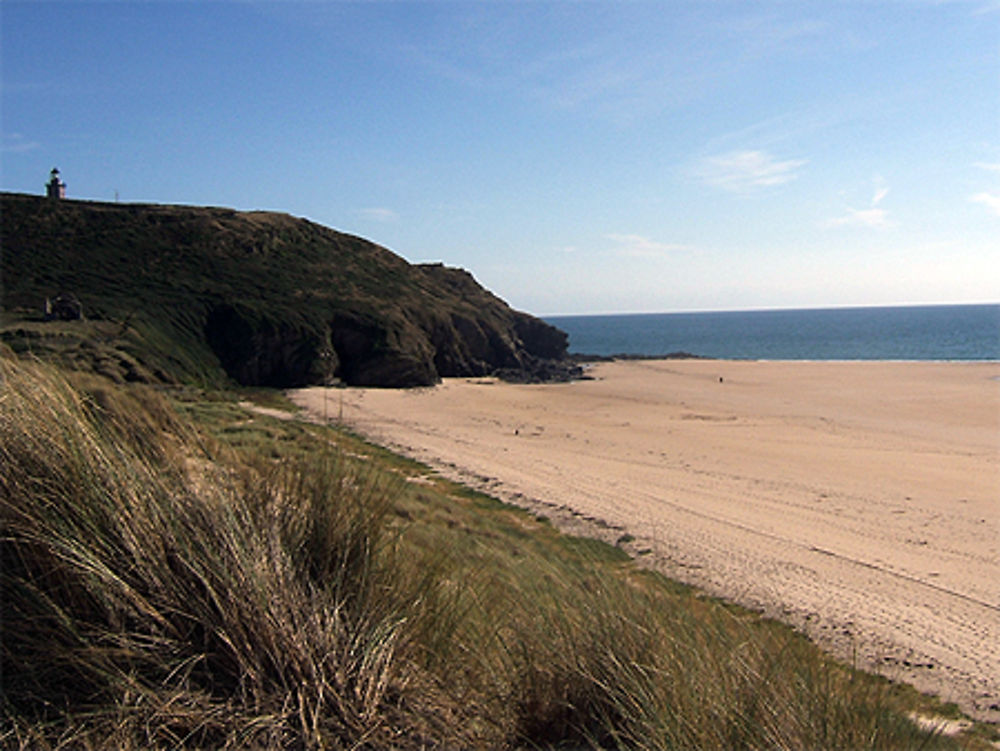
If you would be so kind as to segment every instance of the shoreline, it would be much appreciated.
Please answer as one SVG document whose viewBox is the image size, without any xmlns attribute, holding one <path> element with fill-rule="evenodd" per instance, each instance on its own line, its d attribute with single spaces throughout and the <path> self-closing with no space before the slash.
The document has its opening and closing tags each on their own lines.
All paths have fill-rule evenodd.
<svg viewBox="0 0 1000 751">
<path fill-rule="evenodd" d="M 549 518 L 564 530 L 615 542 L 632 538 L 623 548 L 670 577 L 791 624 L 839 657 L 959 704 L 970 715 L 990 721 L 1000 720 L 1000 658 L 991 654 L 1000 636 L 1000 569 L 996 545 L 996 491 L 1000 486 L 996 439 L 1000 415 L 999 366 L 990 362 L 937 363 L 892 361 L 749 361 L 672 359 L 600 362 L 587 369 L 594 379 L 563 384 L 520 386 L 483 379 L 449 379 L 439 386 L 411 391 L 340 389 L 346 424 L 369 439 L 429 464 L 443 474 Z M 323 388 L 292 391 L 294 401 L 322 415 Z"/>
<path fill-rule="evenodd" d="M 582 364 L 598 364 L 608 362 L 653 361 L 685 361 L 689 360 L 725 363 L 729 362 L 774 363 L 794 364 L 799 363 L 823 363 L 892 364 L 896 363 L 913 364 L 927 363 L 970 364 L 1000 364 L 1000 358 L 925 359 L 896 359 L 874 358 L 865 359 L 853 358 L 838 359 L 774 358 L 747 357 L 743 358 L 731 357 L 719 357 L 682 352 L 663 355 L 626 354 L 596 355 L 577 353 L 569 353 L 568 359 L 577 361 Z"/>
</svg>

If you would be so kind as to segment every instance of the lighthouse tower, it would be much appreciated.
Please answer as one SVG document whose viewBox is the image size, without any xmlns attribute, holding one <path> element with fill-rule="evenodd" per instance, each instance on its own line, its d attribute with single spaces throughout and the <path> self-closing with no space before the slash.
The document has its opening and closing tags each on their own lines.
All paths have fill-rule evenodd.
<svg viewBox="0 0 1000 751">
<path fill-rule="evenodd" d="M 59 169 L 54 167 L 51 171 L 49 181 L 46 185 L 48 199 L 65 199 L 66 184 L 60 178 Z"/>
</svg>

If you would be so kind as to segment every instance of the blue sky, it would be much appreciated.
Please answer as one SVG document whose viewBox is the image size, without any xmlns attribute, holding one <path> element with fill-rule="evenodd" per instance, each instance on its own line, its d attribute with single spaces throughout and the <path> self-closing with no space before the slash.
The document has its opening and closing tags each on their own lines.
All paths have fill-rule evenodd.
<svg viewBox="0 0 1000 751">
<path fill-rule="evenodd" d="M 996 0 L 856 2 L 570 2 L 23 2 L 5 0 L 1 6 L 2 190 L 41 193 L 51 166 L 59 166 L 72 198 L 213 205 L 282 211 L 368 238 L 415 262 L 432 260 L 466 268 L 510 304 L 538 315 L 1000 301 L 1000 4 Z"/>
</svg>

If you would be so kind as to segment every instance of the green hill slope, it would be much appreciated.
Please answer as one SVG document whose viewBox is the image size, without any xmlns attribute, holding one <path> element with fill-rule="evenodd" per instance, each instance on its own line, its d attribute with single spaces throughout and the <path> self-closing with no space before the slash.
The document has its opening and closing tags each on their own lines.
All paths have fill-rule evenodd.
<svg viewBox="0 0 1000 751">
<path fill-rule="evenodd" d="M 508 370 L 528 378 L 552 371 L 551 363 L 566 356 L 567 337 L 563 332 L 527 314 L 518 312 L 477 284 L 467 272 L 438 265 L 414 265 L 372 242 L 283 214 L 213 208 L 46 200 L 38 196 L 0 193 L 4 324 L 0 336 L 16 350 L 30 350 L 126 380 L 221 381 L 226 376 L 244 385 L 292 387 L 338 379 L 351 385 L 425 386 L 447 376 L 473 376 Z M 76 296 L 82 305 L 84 321 L 42 321 L 43 303 L 61 292 Z"/>
</svg>

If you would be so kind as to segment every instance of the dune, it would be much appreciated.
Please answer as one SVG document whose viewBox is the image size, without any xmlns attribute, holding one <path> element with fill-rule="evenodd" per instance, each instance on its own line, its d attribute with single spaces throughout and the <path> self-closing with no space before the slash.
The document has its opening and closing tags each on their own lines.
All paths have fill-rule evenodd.
<svg viewBox="0 0 1000 751">
<path fill-rule="evenodd" d="M 1000 721 L 1000 403 L 1000 363 L 694 361 L 603 362 L 590 370 L 593 380 L 538 386 L 511 385 L 488 379 L 448 379 L 436 387 L 414 390 L 312 388 L 292 391 L 292 399 L 315 414 L 341 420 L 366 437 L 433 466 L 447 475 L 548 516 L 565 528 L 620 542 L 639 558 L 672 577 L 794 625 L 837 656 L 956 703 L 977 718 Z"/>
</svg>

